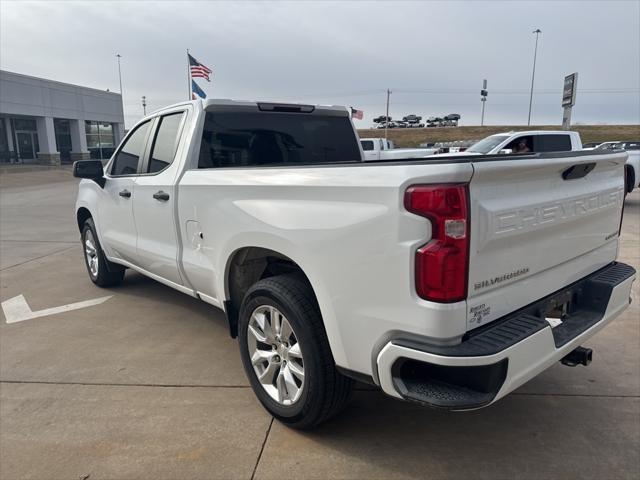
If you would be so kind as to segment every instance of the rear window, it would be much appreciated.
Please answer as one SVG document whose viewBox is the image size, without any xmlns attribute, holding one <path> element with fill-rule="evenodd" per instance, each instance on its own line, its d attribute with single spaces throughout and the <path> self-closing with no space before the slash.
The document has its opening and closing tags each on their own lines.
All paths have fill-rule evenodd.
<svg viewBox="0 0 640 480">
<path fill-rule="evenodd" d="M 267 112 L 208 112 L 205 119 L 198 168 L 246 167 L 250 166 L 307 165 L 352 162 L 361 162 L 361 156 L 352 125 L 348 117 L 325 116 L 299 113 Z"/>
<path fill-rule="evenodd" d="M 369 151 L 374 150 L 374 142 L 371 140 L 361 140 L 362 149 L 365 151 Z"/>
<path fill-rule="evenodd" d="M 547 135 L 543 134 L 534 136 L 534 152 L 554 152 L 571 151 L 571 140 L 569 135 L 557 134 L 551 134 Z"/>
</svg>

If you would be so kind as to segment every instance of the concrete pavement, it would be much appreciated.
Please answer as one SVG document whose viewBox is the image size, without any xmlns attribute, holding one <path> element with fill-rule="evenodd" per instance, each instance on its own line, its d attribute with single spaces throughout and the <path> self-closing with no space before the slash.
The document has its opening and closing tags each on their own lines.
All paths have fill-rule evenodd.
<svg viewBox="0 0 640 480">
<path fill-rule="evenodd" d="M 75 226 L 73 210 L 68 207 L 74 204 L 77 191 L 77 182 L 70 180 L 70 169 L 32 171 L 17 173 L 4 173 L 0 175 L 0 269 L 19 264 L 29 260 L 61 251 L 77 243 L 79 237 Z"/>
<path fill-rule="evenodd" d="M 635 282 L 631 308 L 586 344 L 594 349 L 594 362 L 588 368 L 555 366 L 493 406 L 473 413 L 444 413 L 391 399 L 376 391 L 361 387 L 346 411 L 316 431 L 303 433 L 287 429 L 267 415 L 253 395 L 242 369 L 236 342 L 229 337 L 220 311 L 130 271 L 122 286 L 106 290 L 93 286 L 87 277 L 72 211 L 76 185 L 67 172 L 37 172 L 5 175 L 0 178 L 0 294 L 2 301 L 23 294 L 33 311 L 109 295 L 114 296 L 99 306 L 12 324 L 0 323 L 0 478 L 143 478 L 158 479 L 191 478 L 430 478 L 638 478 L 640 460 L 640 284 Z M 627 198 L 620 253 L 622 260 L 640 268 L 640 191 Z"/>
</svg>

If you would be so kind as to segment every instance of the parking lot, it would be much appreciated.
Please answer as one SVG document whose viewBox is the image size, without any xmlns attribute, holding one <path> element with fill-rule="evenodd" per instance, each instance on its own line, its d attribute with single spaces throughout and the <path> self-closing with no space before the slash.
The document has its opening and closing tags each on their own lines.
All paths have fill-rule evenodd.
<svg viewBox="0 0 640 480">
<path fill-rule="evenodd" d="M 640 467 L 640 281 L 634 285 L 632 306 L 586 345 L 595 351 L 592 366 L 571 368 L 558 364 L 490 408 L 466 413 L 446 413 L 396 401 L 368 387 L 360 386 L 347 410 L 314 432 L 288 430 L 266 414 L 250 389 L 241 365 L 236 341 L 229 337 L 223 313 L 212 307 L 128 270 L 123 286 L 105 290 L 92 285 L 85 270 L 73 210 L 77 184 L 67 169 L 3 174 L 0 181 L 1 301 L 23 296 L 33 314 L 31 319 L 2 316 L 0 327 L 0 478 L 62 478 L 69 479 L 134 478 L 164 479 L 185 478 L 437 478 L 637 478 Z M 640 268 L 640 194 L 637 190 L 626 199 L 620 260 Z M 38 317 L 38 311 L 109 296 L 100 304 Z"/>
</svg>

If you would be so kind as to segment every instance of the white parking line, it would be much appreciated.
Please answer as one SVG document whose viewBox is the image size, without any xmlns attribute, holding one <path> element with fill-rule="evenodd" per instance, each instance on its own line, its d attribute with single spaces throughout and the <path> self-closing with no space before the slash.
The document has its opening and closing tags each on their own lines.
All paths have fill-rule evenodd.
<svg viewBox="0 0 640 480">
<path fill-rule="evenodd" d="M 25 320 L 29 320 L 41 317 L 53 315 L 70 311 L 84 308 L 101 304 L 113 296 L 107 296 L 46 309 L 33 312 L 22 294 L 2 302 L 1 306 L 5 316 L 7 324 L 20 322 Z"/>
</svg>

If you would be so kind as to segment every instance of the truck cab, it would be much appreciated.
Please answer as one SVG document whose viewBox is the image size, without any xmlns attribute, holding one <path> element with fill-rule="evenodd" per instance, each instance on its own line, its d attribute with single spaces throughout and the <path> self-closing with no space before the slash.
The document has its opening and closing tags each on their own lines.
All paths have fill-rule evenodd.
<svg viewBox="0 0 640 480">
<path fill-rule="evenodd" d="M 540 131 L 531 131 L 509 132 L 492 135 L 481 140 L 470 147 L 465 152 L 465 154 L 485 155 L 494 154 L 523 153 L 535 153 L 552 152 L 575 151 L 582 150 L 582 143 L 578 132 L 568 131 Z"/>
<path fill-rule="evenodd" d="M 380 156 L 381 151 L 393 149 L 395 147 L 393 141 L 387 139 L 381 138 L 366 138 L 360 140 L 361 147 L 364 153 L 364 157 L 365 161 L 378 160 Z"/>
</svg>

